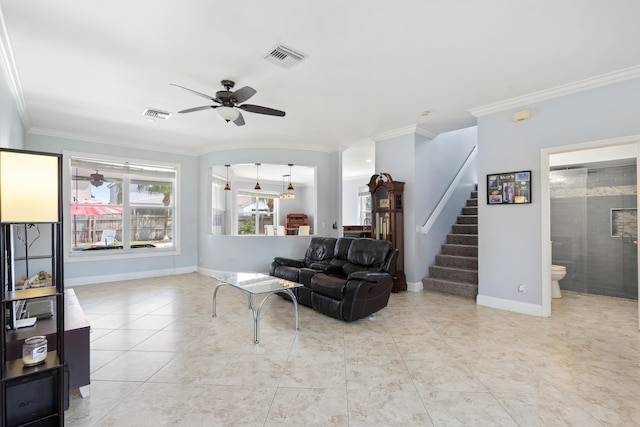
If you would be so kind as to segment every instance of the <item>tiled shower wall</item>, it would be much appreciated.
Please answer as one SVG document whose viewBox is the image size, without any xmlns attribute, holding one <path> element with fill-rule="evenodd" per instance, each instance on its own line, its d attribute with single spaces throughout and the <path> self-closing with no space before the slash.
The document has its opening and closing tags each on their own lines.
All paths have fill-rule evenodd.
<svg viewBox="0 0 640 427">
<path fill-rule="evenodd" d="M 637 286 L 637 231 L 634 227 L 629 229 L 632 235 L 612 237 L 611 209 L 636 209 L 636 165 L 603 168 L 586 168 L 552 171 L 550 184 L 551 196 L 551 215 L 552 263 L 567 266 L 567 275 L 560 283 L 561 289 L 580 292 L 636 299 L 638 295 Z"/>
</svg>

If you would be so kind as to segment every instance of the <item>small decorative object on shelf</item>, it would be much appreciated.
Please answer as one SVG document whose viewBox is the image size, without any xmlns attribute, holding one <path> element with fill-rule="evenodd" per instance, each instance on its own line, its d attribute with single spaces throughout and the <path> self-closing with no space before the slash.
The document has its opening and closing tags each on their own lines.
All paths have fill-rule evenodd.
<svg viewBox="0 0 640 427">
<path fill-rule="evenodd" d="M 25 366 L 34 366 L 45 362 L 47 354 L 47 340 L 45 336 L 35 336 L 26 339 L 23 345 L 22 352 L 22 360 Z"/>
<path fill-rule="evenodd" d="M 404 182 L 394 181 L 390 174 L 386 173 L 381 173 L 372 176 L 368 185 L 372 200 L 372 235 L 374 239 L 389 240 L 392 244 L 392 248 L 399 250 L 394 278 L 393 292 L 399 292 L 407 289 L 406 277 L 404 273 L 404 236 L 403 213 L 403 196 Z"/>
</svg>

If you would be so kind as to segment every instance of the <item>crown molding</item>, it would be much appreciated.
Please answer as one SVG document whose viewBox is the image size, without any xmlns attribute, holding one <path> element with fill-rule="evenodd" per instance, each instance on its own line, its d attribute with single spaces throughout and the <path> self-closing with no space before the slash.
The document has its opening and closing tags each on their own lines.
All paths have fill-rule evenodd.
<svg viewBox="0 0 640 427">
<path fill-rule="evenodd" d="M 395 130 L 379 133 L 374 135 L 370 137 L 374 142 L 377 142 L 401 136 L 417 134 L 426 137 L 430 139 L 434 139 L 438 134 L 438 133 L 421 124 L 416 124 L 403 127 Z"/>
<path fill-rule="evenodd" d="M 27 131 L 28 134 L 39 135 L 72 140 L 115 146 L 138 149 L 148 151 L 154 151 L 195 157 L 213 152 L 243 149 L 292 149 L 292 143 L 270 143 L 260 142 L 249 144 L 231 144 L 221 145 L 214 147 L 209 147 L 205 150 L 190 151 L 158 146 L 150 146 L 139 142 L 108 138 L 99 137 L 92 135 L 63 131 L 54 129 L 33 127 Z M 339 151 L 344 151 L 345 147 L 334 147 L 315 145 L 304 145 L 297 144 L 294 150 L 303 150 L 328 153 Z"/>
<path fill-rule="evenodd" d="M 204 150 L 198 151 L 199 155 L 222 151 L 253 149 L 280 149 L 302 151 L 309 151 L 326 153 L 339 152 L 345 151 L 347 147 L 339 146 L 327 146 L 311 144 L 303 145 L 303 144 L 287 142 L 267 142 L 261 141 L 256 143 L 216 145 L 215 147 L 208 147 Z"/>
<path fill-rule="evenodd" d="M 548 89 L 490 104 L 483 106 L 470 109 L 469 112 L 476 117 L 480 117 L 499 112 L 531 104 L 553 99 L 572 94 L 616 83 L 634 79 L 640 77 L 640 65 L 638 65 L 582 80 Z"/>
<path fill-rule="evenodd" d="M 118 139 L 104 138 L 91 135 L 62 131 L 53 129 L 33 127 L 27 131 L 28 134 L 39 135 L 85 142 L 130 148 L 141 149 L 139 150 L 162 152 L 182 155 L 194 157 L 198 154 L 193 151 L 172 149 L 164 147 L 154 146 L 153 147 L 137 142 Z"/>
<path fill-rule="evenodd" d="M 9 38 L 2 10 L 0 7 L 0 65 L 6 77 L 7 83 L 16 103 L 17 107 L 24 129 L 29 129 L 31 124 L 19 77 L 15 63 Z"/>
</svg>

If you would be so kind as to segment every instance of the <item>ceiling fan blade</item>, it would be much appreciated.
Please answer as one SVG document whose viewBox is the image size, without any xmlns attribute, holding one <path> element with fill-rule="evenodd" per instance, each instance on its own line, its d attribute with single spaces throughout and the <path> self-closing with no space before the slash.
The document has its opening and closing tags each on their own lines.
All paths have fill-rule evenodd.
<svg viewBox="0 0 640 427">
<path fill-rule="evenodd" d="M 222 103 L 216 98 L 211 96 L 185 87 L 175 84 L 169 84 L 171 85 L 188 91 L 192 93 L 218 103 Z"/>
<path fill-rule="evenodd" d="M 237 118 L 232 122 L 238 126 L 242 126 L 245 125 L 245 122 L 243 117 L 241 113 L 239 111 L 239 114 Z"/>
<path fill-rule="evenodd" d="M 217 106 L 202 106 L 200 107 L 196 107 L 183 110 L 178 112 L 179 113 L 189 113 L 213 108 L 217 108 Z"/>
<path fill-rule="evenodd" d="M 257 91 L 250 87 L 246 86 L 244 87 L 239 89 L 233 92 L 230 97 L 237 103 L 241 103 L 247 100 L 257 93 Z"/>
<path fill-rule="evenodd" d="M 285 112 L 283 111 L 261 106 L 249 104 L 244 104 L 237 107 L 243 110 L 254 113 L 269 115 L 282 117 L 285 116 Z"/>
</svg>

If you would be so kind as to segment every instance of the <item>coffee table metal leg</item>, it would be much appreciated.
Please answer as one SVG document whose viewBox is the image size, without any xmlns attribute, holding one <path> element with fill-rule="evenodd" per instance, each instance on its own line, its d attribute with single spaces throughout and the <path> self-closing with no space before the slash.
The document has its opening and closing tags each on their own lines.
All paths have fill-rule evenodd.
<svg viewBox="0 0 640 427">
<path fill-rule="evenodd" d="M 225 284 L 223 283 L 219 283 L 214 290 L 212 302 L 212 317 L 216 317 L 216 298 L 218 289 L 223 285 Z"/>
<path fill-rule="evenodd" d="M 239 290 L 247 296 L 248 300 L 248 308 L 252 311 L 254 326 L 254 343 L 259 344 L 259 333 L 260 315 L 262 307 L 267 299 L 279 292 L 285 292 L 290 296 L 294 305 L 295 319 L 295 329 L 299 330 L 298 304 L 295 296 L 290 289 L 283 289 L 273 293 L 269 293 L 260 303 L 256 310 L 251 293 L 241 290 L 236 287 L 226 283 L 220 283 L 218 284 L 214 290 L 212 302 L 212 317 L 216 317 L 216 301 L 218 289 L 222 286 L 225 285 Z"/>
<path fill-rule="evenodd" d="M 298 311 L 298 305 L 296 297 L 290 289 L 284 289 L 283 291 L 289 295 L 294 305 L 295 311 L 295 329 L 299 331 Z"/>
</svg>

